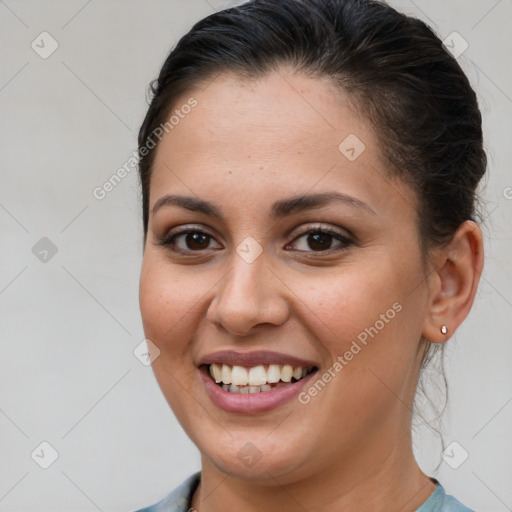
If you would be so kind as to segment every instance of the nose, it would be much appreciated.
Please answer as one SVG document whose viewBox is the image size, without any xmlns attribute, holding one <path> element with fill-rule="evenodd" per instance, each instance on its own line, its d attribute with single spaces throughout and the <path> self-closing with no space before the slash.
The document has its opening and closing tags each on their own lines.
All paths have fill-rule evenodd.
<svg viewBox="0 0 512 512">
<path fill-rule="evenodd" d="M 229 271 L 219 283 L 214 297 L 207 311 L 207 319 L 211 322 L 222 327 L 232 334 L 238 336 L 247 336 L 259 325 L 268 324 L 276 326 L 283 324 L 289 316 L 289 308 L 286 298 L 286 286 L 278 277 L 275 271 L 269 268 L 263 252 L 252 264 L 245 261 L 234 251 Z"/>
</svg>

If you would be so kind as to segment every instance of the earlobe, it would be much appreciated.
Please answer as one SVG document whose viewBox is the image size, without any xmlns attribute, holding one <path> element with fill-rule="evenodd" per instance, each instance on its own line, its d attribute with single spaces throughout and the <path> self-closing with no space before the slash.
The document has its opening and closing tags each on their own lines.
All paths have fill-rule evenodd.
<svg viewBox="0 0 512 512">
<path fill-rule="evenodd" d="M 483 246 L 482 233 L 478 225 L 472 221 L 465 221 L 458 229 L 449 244 L 438 251 L 435 259 L 434 270 L 429 279 L 429 307 L 422 334 L 428 340 L 435 343 L 441 343 L 448 340 L 467 316 L 473 303 L 483 266 Z"/>
</svg>

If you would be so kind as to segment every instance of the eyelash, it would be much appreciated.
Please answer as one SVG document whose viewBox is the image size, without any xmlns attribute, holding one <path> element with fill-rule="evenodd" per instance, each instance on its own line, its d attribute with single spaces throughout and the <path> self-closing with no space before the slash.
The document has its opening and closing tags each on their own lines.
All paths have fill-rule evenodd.
<svg viewBox="0 0 512 512">
<path fill-rule="evenodd" d="M 335 252 L 341 252 L 348 249 L 349 246 L 355 245 L 355 242 L 349 237 L 341 233 L 331 229 L 320 226 L 313 226 L 297 234 L 293 240 L 292 243 L 305 236 L 311 234 L 315 234 L 328 235 L 341 242 L 339 246 L 319 251 L 312 250 L 308 251 L 299 250 L 297 252 L 319 254 L 325 254 Z M 211 249 L 195 250 L 184 250 L 177 247 L 175 241 L 177 237 L 192 234 L 201 234 L 212 239 L 215 237 L 200 229 L 194 229 L 188 228 L 166 236 L 158 242 L 158 245 L 166 247 L 173 252 L 185 255 L 190 255 L 190 253 L 200 253 Z M 288 247 L 292 244 L 289 244 L 285 247 Z"/>
</svg>

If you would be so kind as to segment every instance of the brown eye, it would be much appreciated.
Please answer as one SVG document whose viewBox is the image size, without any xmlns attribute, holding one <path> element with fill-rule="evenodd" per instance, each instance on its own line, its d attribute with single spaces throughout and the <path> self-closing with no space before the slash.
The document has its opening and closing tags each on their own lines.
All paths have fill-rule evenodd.
<svg viewBox="0 0 512 512">
<path fill-rule="evenodd" d="M 211 247 L 211 243 L 216 240 L 212 236 L 199 230 L 192 230 L 188 230 L 179 232 L 174 234 L 170 233 L 158 243 L 168 248 L 172 251 L 183 254 L 203 251 L 212 249 L 213 248 L 217 249 L 222 248 L 221 246 Z"/>
<path fill-rule="evenodd" d="M 354 245 L 354 241 L 342 233 L 320 227 L 307 230 L 295 238 L 293 242 L 288 247 L 293 247 L 300 252 L 313 252 L 320 253 L 330 251 L 332 250 L 341 251 L 348 248 L 349 246 Z"/>
<path fill-rule="evenodd" d="M 195 250 L 200 250 L 208 248 L 210 241 L 210 237 L 207 235 L 199 233 L 187 233 L 179 236 L 185 236 L 185 243 L 188 249 Z"/>
<path fill-rule="evenodd" d="M 315 234 L 309 234 L 307 237 L 307 243 L 310 248 L 316 251 L 321 251 L 330 249 L 333 237 L 332 235 L 323 233 L 317 233 Z"/>
</svg>

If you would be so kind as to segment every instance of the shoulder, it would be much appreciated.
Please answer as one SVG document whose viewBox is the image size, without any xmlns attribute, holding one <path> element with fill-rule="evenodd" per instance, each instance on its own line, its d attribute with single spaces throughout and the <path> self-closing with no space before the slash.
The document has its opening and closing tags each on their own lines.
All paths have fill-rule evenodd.
<svg viewBox="0 0 512 512">
<path fill-rule="evenodd" d="M 442 485 L 437 481 L 433 479 L 437 485 L 436 489 L 427 500 L 416 512 L 474 512 L 473 510 L 465 506 L 454 497 L 446 493 Z"/>
<path fill-rule="evenodd" d="M 148 507 L 141 509 L 135 512 L 188 512 L 191 498 L 200 480 L 200 471 L 191 476 L 160 501 Z"/>
</svg>

